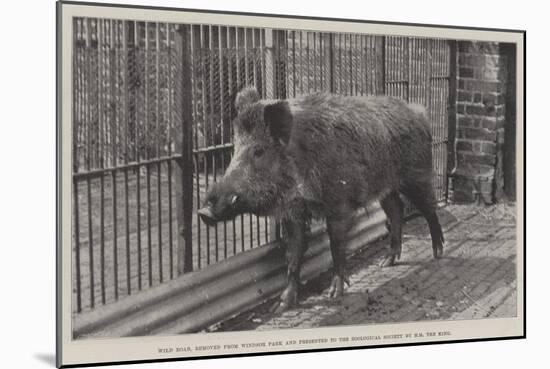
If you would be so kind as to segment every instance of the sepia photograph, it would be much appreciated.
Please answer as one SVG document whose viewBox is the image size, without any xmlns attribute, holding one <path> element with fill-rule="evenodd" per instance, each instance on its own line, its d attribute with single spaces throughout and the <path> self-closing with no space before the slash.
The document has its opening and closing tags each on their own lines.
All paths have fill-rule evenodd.
<svg viewBox="0 0 550 369">
<path fill-rule="evenodd" d="M 202 11 L 58 2 L 59 201 L 61 233 L 58 245 L 58 365 L 66 365 L 362 347 L 524 336 L 524 236 L 523 231 L 524 31 L 456 28 Z"/>
</svg>

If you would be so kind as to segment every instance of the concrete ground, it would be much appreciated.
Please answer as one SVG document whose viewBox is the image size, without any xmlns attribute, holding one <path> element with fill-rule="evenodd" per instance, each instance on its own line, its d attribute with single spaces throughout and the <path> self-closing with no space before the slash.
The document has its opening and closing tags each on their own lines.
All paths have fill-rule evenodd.
<svg viewBox="0 0 550 369">
<path fill-rule="evenodd" d="M 409 221 L 404 228 L 402 257 L 395 267 L 381 269 L 378 265 L 388 244 L 388 238 L 370 245 L 350 259 L 348 266 L 351 284 L 341 299 L 332 299 L 327 295 L 331 276 L 329 272 L 307 283 L 302 290 L 299 306 L 280 315 L 271 314 L 266 304 L 218 326 L 215 330 L 270 330 L 279 328 L 308 327 L 431 320 L 454 320 L 493 317 L 510 317 L 516 315 L 516 227 L 515 206 L 511 204 L 502 204 L 487 207 L 450 205 L 438 210 L 446 240 L 444 255 L 439 261 L 432 258 L 431 241 L 427 225 L 423 218 L 417 217 Z"/>
</svg>

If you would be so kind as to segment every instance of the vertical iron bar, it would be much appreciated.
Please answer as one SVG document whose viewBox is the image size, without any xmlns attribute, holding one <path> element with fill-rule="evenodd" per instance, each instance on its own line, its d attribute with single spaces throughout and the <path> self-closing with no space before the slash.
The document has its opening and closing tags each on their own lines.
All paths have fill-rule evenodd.
<svg viewBox="0 0 550 369">
<path fill-rule="evenodd" d="M 90 296 L 90 306 L 94 308 L 94 293 L 93 246 L 92 214 L 91 201 L 91 181 L 88 176 L 86 183 L 87 183 L 87 199 L 88 221 L 88 235 L 89 257 L 89 264 Z M 86 45 L 88 52 L 88 79 L 87 83 L 88 91 L 88 97 L 87 108 L 88 112 L 87 116 L 89 131 L 91 130 L 92 120 L 91 104 L 89 96 L 91 95 L 91 81 L 93 81 L 91 63 L 92 54 L 91 45 L 91 21 L 88 17 L 86 24 Z M 89 147 L 87 165 L 87 169 L 90 170 L 91 166 L 91 134 L 88 134 L 88 141 Z"/>
<path fill-rule="evenodd" d="M 344 79 L 343 67 L 344 65 L 342 59 L 342 35 L 340 32 L 338 35 L 338 70 L 339 74 L 338 83 L 338 93 L 342 94 L 344 91 L 343 85 L 344 83 L 343 79 Z"/>
<path fill-rule="evenodd" d="M 262 87 L 261 95 L 264 99 L 266 97 L 267 89 L 266 82 L 267 78 L 266 73 L 266 62 L 265 57 L 266 57 L 265 34 L 265 29 L 260 29 L 260 48 L 259 52 L 260 54 L 261 70 L 261 74 L 260 79 L 261 77 Z M 267 244 L 268 234 L 268 218 L 264 216 L 264 222 L 266 242 Z M 232 238 L 234 239 L 233 246 L 233 250 L 235 255 L 236 248 L 235 237 Z M 235 235 L 235 223 L 233 219 L 233 235 Z"/>
<path fill-rule="evenodd" d="M 226 40 L 225 44 L 222 42 L 224 33 L 222 31 L 222 27 L 218 25 L 218 30 L 219 66 L 219 80 L 220 100 L 219 107 L 220 105 L 221 144 L 225 144 L 225 123 L 226 115 L 224 94 L 225 96 L 224 81 L 224 53 L 227 49 L 227 38 L 224 39 Z M 223 226 L 224 250 L 224 258 L 227 258 L 227 223 L 224 219 Z M 224 171 L 225 168 L 225 152 L 221 151 L 222 158 L 221 159 L 222 163 L 221 164 Z M 255 76 L 257 72 L 254 70 Z M 227 34 L 225 31 L 225 37 Z"/>
<path fill-rule="evenodd" d="M 354 91 L 353 84 L 354 86 L 353 80 L 354 82 L 353 73 L 353 48 L 352 35 L 350 34 L 348 35 L 349 39 L 349 73 L 350 95 L 354 96 Z"/>
<path fill-rule="evenodd" d="M 244 35 L 244 39 L 243 43 L 244 49 L 244 55 L 245 71 L 244 75 L 245 81 L 245 85 L 249 85 L 250 74 L 249 71 L 249 46 L 250 41 L 248 35 L 249 28 L 243 28 Z M 253 235 L 252 231 L 253 225 L 253 218 L 252 214 L 247 215 L 249 219 L 250 237 L 250 248 L 254 247 L 253 246 Z M 244 239 L 244 234 L 242 236 Z M 217 228 L 216 233 L 217 235 Z"/>
<path fill-rule="evenodd" d="M 76 30 L 73 37 L 73 47 L 75 51 L 73 62 L 73 67 L 75 71 L 73 77 L 75 81 L 75 96 L 77 97 L 73 107 L 77 113 L 73 115 L 73 152 L 72 156 L 73 164 L 73 173 L 78 172 L 78 139 L 77 130 L 82 124 L 80 113 L 82 103 L 80 99 L 82 86 L 81 79 L 82 70 L 81 65 L 82 61 L 80 56 L 82 53 L 78 51 L 77 44 L 78 36 L 81 35 L 81 20 L 74 19 L 74 25 Z M 80 253 L 80 232 L 79 209 L 78 186 L 78 182 L 73 179 L 73 201 L 72 205 L 74 209 L 74 232 L 75 254 L 76 295 L 77 304 L 76 309 L 77 313 L 80 313 L 82 309 L 81 286 Z"/>
<path fill-rule="evenodd" d="M 447 143 L 447 173 L 445 197 L 446 201 L 449 201 L 449 180 L 452 175 L 456 165 L 455 158 L 456 122 L 457 122 L 456 113 L 456 101 L 457 79 L 457 41 L 447 41 L 449 49 L 449 86 L 448 91 L 449 91 L 447 107 L 448 124 Z"/>
<path fill-rule="evenodd" d="M 125 230 L 126 252 L 126 268 L 127 290 L 127 295 L 131 294 L 131 273 L 130 264 L 131 266 L 130 257 L 130 224 L 129 201 L 129 188 L 128 169 L 124 169 L 124 189 L 125 211 Z M 125 142 L 125 157 L 124 161 L 127 165 L 129 160 L 128 149 L 129 145 L 128 118 L 127 111 L 126 111 L 128 104 L 128 90 L 127 86 L 128 76 L 128 53 L 126 41 L 126 27 L 123 27 L 122 33 L 123 37 L 122 47 L 123 49 L 123 54 L 125 62 L 123 75 L 125 88 L 124 91 L 124 106 L 123 110 L 124 120 Z M 116 181 L 116 175 L 114 170 L 113 173 L 113 180 Z"/>
<path fill-rule="evenodd" d="M 168 145 L 168 156 L 172 157 L 172 142 L 173 138 L 172 133 L 172 52 L 170 35 L 171 31 L 171 26 L 167 23 L 165 25 L 166 29 L 167 63 L 167 78 L 166 82 L 167 96 L 167 127 L 168 137 L 167 141 Z M 168 211 L 169 243 L 170 280 L 174 278 L 173 235 L 173 217 L 172 194 L 172 162 L 171 160 L 167 162 L 168 178 Z"/>
<path fill-rule="evenodd" d="M 242 75 L 240 65 L 239 35 L 238 29 L 236 26 L 235 30 L 236 60 L 236 71 L 237 91 L 242 86 L 241 83 Z M 242 213 L 240 217 L 241 223 L 241 251 L 244 251 L 244 216 Z M 275 65 L 275 63 L 272 64 Z"/>
<path fill-rule="evenodd" d="M 74 197 L 73 201 L 75 222 L 75 263 L 76 285 L 77 311 L 79 314 L 82 310 L 82 302 L 81 279 L 80 250 L 80 232 L 79 209 L 78 186 L 78 182 L 74 180 L 74 189 L 73 191 Z"/>
<path fill-rule="evenodd" d="M 134 104 L 133 111 L 134 115 L 133 119 L 135 135 L 134 141 L 134 149 L 135 161 L 139 163 L 140 159 L 139 145 L 140 139 L 140 125 L 138 119 L 138 107 L 142 104 L 138 104 L 139 95 L 135 85 L 141 69 L 140 63 L 138 62 L 140 54 L 139 41 L 138 22 L 133 20 L 133 44 L 134 50 L 133 54 L 134 70 L 134 84 L 132 87 L 134 90 L 133 96 L 134 100 Z M 142 288 L 142 256 L 141 233 L 141 168 L 139 165 L 136 169 L 136 177 L 137 227 L 138 266 L 138 287 L 140 291 Z M 126 53 L 126 70 L 129 66 L 128 59 L 128 54 Z M 128 43 L 128 41 L 124 35 L 124 44 Z M 124 27 L 122 32 L 124 32 L 126 27 Z M 129 27 L 130 23 L 127 24 Z"/>
<path fill-rule="evenodd" d="M 206 49 L 203 25 L 200 25 L 200 46 L 202 67 L 201 82 L 201 87 L 203 127 L 203 135 L 206 147 L 209 143 L 208 142 L 210 126 L 208 113 L 206 91 L 206 78 L 205 74 L 208 66 L 206 64 L 207 59 L 209 62 L 210 53 L 206 55 Z M 210 227 L 206 226 L 205 231 L 206 245 L 206 259 L 207 257 L 206 265 L 210 265 Z M 209 184 L 208 171 L 208 157 L 209 153 L 204 153 L 203 155 L 204 173 L 206 189 L 207 189 Z"/>
<path fill-rule="evenodd" d="M 93 309 L 95 305 L 94 291 L 95 287 L 94 270 L 93 233 L 92 210 L 91 182 L 91 178 L 87 178 L 87 197 L 88 219 L 88 232 L 89 260 L 89 264 L 90 296 L 90 305 Z"/>
<path fill-rule="evenodd" d="M 317 68 L 319 69 L 320 79 L 320 91 L 325 91 L 326 89 L 326 83 L 324 73 L 325 57 L 324 53 L 325 43 L 325 38 L 324 34 L 319 32 L 318 36 L 319 42 L 319 62 Z"/>
<path fill-rule="evenodd" d="M 256 29 L 252 29 L 252 45 L 253 71 L 253 75 L 254 85 L 257 90 L 258 85 L 257 76 L 257 60 L 256 62 L 257 56 L 257 33 Z M 256 215 L 256 222 L 258 238 L 257 239 L 258 247 L 260 244 L 260 236 L 259 238 L 260 230 L 260 218 Z M 226 241 L 226 237 L 224 237 L 224 241 L 225 249 L 227 248 Z M 224 234 L 225 236 L 226 224 L 224 220 Z M 221 154 L 224 155 L 224 153 Z"/>
<path fill-rule="evenodd" d="M 156 137 L 156 153 L 157 157 L 161 157 L 160 146 L 161 139 L 160 136 L 160 114 L 161 116 L 160 107 L 160 55 L 161 51 L 160 44 L 160 23 L 156 22 L 155 25 L 155 49 L 156 53 L 155 58 L 155 92 L 156 96 L 155 100 L 156 106 L 156 114 L 155 119 L 156 127 L 155 131 Z M 157 233 L 159 265 L 159 282 L 163 283 L 163 275 L 162 224 L 162 194 L 161 187 L 162 183 L 161 178 L 161 173 L 162 163 L 158 161 L 157 166 L 157 207 L 158 211 L 157 216 Z"/>
<path fill-rule="evenodd" d="M 194 131 L 194 147 L 199 148 L 198 132 L 199 132 L 198 126 L 200 112 L 197 108 L 197 102 L 200 98 L 199 93 L 199 80 L 198 73 L 202 73 L 204 69 L 198 66 L 203 65 L 201 45 L 201 41 L 200 26 L 191 26 L 190 31 L 192 78 L 193 85 L 192 96 L 194 98 L 193 109 L 192 113 L 194 118 L 194 123 L 193 127 Z M 201 221 L 198 212 L 196 214 L 196 221 L 197 257 L 197 268 L 201 269 L 201 257 L 202 253 L 201 236 Z M 200 189 L 200 154 L 195 154 L 194 159 L 195 166 L 196 194 L 197 204 L 201 204 Z M 196 32 L 197 27 L 199 27 L 199 32 Z M 202 87 L 200 89 L 202 92 Z"/>
<path fill-rule="evenodd" d="M 235 44 L 232 39 L 232 35 L 231 28 L 227 26 L 227 33 L 228 55 L 228 80 L 229 96 L 234 96 L 233 86 L 237 84 L 233 81 L 233 54 L 237 55 L 236 53 Z M 236 219 L 232 219 L 233 251 L 233 255 L 237 254 L 236 253 Z M 229 105 L 230 109 L 230 118 L 233 118 L 233 101 L 231 101 Z M 230 140 L 233 141 L 232 128 L 230 125 Z M 265 76 L 265 63 L 263 63 L 263 68 L 262 75 Z M 235 61 L 238 65 L 238 58 L 235 57 Z"/>
<path fill-rule="evenodd" d="M 318 91 L 317 71 L 317 63 L 318 65 L 317 58 L 317 32 L 313 32 L 313 71 L 314 91 Z"/>
<path fill-rule="evenodd" d="M 103 117 L 103 91 L 102 87 L 104 82 L 103 77 L 103 29 L 104 19 L 96 19 L 96 35 L 97 39 L 96 54 L 97 58 L 96 73 L 96 95 L 98 107 L 97 115 L 98 119 L 97 121 L 98 127 L 97 133 L 98 143 L 97 147 L 98 157 L 98 165 L 100 168 L 104 168 L 103 148 L 104 142 L 103 126 L 104 122 Z"/>
<path fill-rule="evenodd" d="M 144 144 L 145 156 L 148 161 L 150 158 L 150 148 L 149 143 L 151 131 L 150 128 L 149 93 L 149 58 L 150 54 L 149 45 L 149 31 L 148 27 L 149 23 L 146 21 L 144 25 L 145 29 L 144 49 L 145 57 L 145 75 L 143 76 L 144 80 L 145 119 L 144 123 L 145 127 L 145 137 Z M 145 167 L 146 171 L 146 189 L 147 211 L 147 244 L 148 248 L 147 253 L 148 258 L 149 286 L 152 286 L 153 282 L 152 265 L 152 241 L 151 206 L 151 166 L 148 162 Z"/>
<path fill-rule="evenodd" d="M 112 162 L 111 164 L 114 168 L 117 164 L 116 136 L 117 118 L 116 112 L 118 107 L 117 94 L 115 90 L 116 88 L 117 55 L 116 51 L 117 49 L 114 28 L 115 21 L 111 19 L 110 26 L 110 62 L 109 60 L 110 68 L 110 97 L 113 108 L 111 110 L 110 124 L 111 138 Z M 102 275 L 101 277 L 102 301 L 105 305 L 105 283 L 104 254 L 102 254 Z M 104 178 L 102 175 L 102 186 Z"/>
<path fill-rule="evenodd" d="M 114 289 L 114 297 L 117 301 L 119 296 L 118 293 L 118 238 L 117 215 L 117 191 L 116 172 L 114 169 L 111 173 L 111 179 L 113 198 L 112 207 L 113 229 L 113 267 Z M 112 152 L 116 152 L 116 148 L 114 148 Z M 124 27 L 123 29 L 123 36 L 124 34 Z M 126 83 L 126 79 L 124 82 Z M 124 46 L 124 39 L 123 44 Z M 116 155 L 115 158 L 116 161 Z"/>
<path fill-rule="evenodd" d="M 385 47 L 386 36 L 375 36 L 375 65 L 376 81 L 375 92 L 377 95 L 381 95 L 385 94 L 385 73 L 386 45 Z"/>
<path fill-rule="evenodd" d="M 329 36 L 329 68 L 330 88 L 330 92 L 335 94 L 334 77 L 334 33 L 330 33 Z"/>
<path fill-rule="evenodd" d="M 102 303 L 105 304 L 105 286 L 104 282 L 105 268 L 105 215 L 105 196 L 104 175 L 102 174 L 100 178 L 100 246 L 101 244 L 100 253 L 100 266 L 101 272 L 100 279 L 101 291 L 101 295 Z"/>
<path fill-rule="evenodd" d="M 257 90 L 258 87 L 257 74 L 257 39 L 257 31 L 256 29 L 252 29 L 252 53 L 253 81 L 254 86 Z"/>
<path fill-rule="evenodd" d="M 181 63 L 181 78 L 177 78 L 180 85 L 181 100 L 178 102 L 181 106 L 182 130 L 181 139 L 182 147 L 181 172 L 183 212 L 183 249 L 178 250 L 178 271 L 180 274 L 192 271 L 193 267 L 192 232 L 193 200 L 193 173 L 192 150 L 193 124 L 192 109 L 192 90 L 188 87 L 192 84 L 190 29 L 190 25 L 181 25 L 179 33 L 181 37 L 180 48 L 182 53 L 178 56 Z"/>
<path fill-rule="evenodd" d="M 214 79 L 214 75 L 215 71 L 214 66 L 215 57 L 214 44 L 214 34 L 212 30 L 213 25 L 208 25 L 208 40 L 209 62 L 209 80 L 208 78 L 209 94 L 210 120 L 212 139 L 211 144 L 215 145 L 218 143 L 216 135 L 218 121 L 215 116 Z M 219 261 L 218 238 L 218 225 L 215 223 L 214 230 L 214 251 L 215 260 Z M 216 182 L 217 178 L 217 168 L 216 161 L 217 151 L 210 152 L 212 163 L 213 182 Z"/>
<path fill-rule="evenodd" d="M 244 75 L 245 79 L 245 85 L 249 85 L 249 52 L 248 48 L 249 44 L 249 40 L 248 33 L 249 29 L 247 28 L 243 28 L 244 39 L 243 43 L 244 49 L 244 55 L 245 71 Z"/>
</svg>

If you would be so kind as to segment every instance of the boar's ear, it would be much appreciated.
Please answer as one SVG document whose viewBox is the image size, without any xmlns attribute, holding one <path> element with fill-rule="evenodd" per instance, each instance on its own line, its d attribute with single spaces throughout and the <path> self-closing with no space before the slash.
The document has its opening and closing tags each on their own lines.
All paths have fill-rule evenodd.
<svg viewBox="0 0 550 369">
<path fill-rule="evenodd" d="M 285 145 L 289 143 L 292 126 L 293 118 L 289 105 L 287 101 L 282 100 L 264 107 L 264 120 L 267 125 L 272 136 L 277 141 Z"/>
<path fill-rule="evenodd" d="M 243 110 L 248 106 L 260 100 L 260 95 L 254 87 L 249 87 L 244 88 L 237 93 L 235 100 L 235 107 L 238 113 L 239 113 Z"/>
</svg>

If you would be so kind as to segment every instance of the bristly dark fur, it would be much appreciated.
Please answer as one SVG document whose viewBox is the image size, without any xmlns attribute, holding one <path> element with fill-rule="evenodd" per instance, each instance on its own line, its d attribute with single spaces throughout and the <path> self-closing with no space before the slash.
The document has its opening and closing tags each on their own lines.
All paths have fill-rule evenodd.
<svg viewBox="0 0 550 369">
<path fill-rule="evenodd" d="M 410 107 L 403 101 L 389 97 L 346 97 L 320 93 L 288 101 L 293 117 L 290 140 L 285 153 L 295 165 L 297 172 L 295 178 L 305 186 L 307 196 L 314 207 L 314 213 L 324 216 L 343 201 L 359 207 L 371 201 L 380 199 L 393 190 L 399 190 L 404 183 L 421 181 L 430 184 L 432 159 L 430 126 L 424 113 Z"/>
<path fill-rule="evenodd" d="M 239 113 L 234 122 L 234 155 L 224 177 L 210 189 L 203 208 L 198 212 L 207 224 L 231 218 L 240 213 L 251 212 L 260 215 L 271 215 L 280 220 L 287 236 L 287 287 L 281 296 L 281 310 L 291 306 L 297 302 L 297 290 L 303 253 L 307 245 L 305 232 L 307 220 L 310 216 L 326 219 L 334 272 L 330 295 L 334 297 L 342 296 L 345 280 L 345 255 L 343 248 L 347 233 L 352 228 L 352 211 L 378 200 L 391 223 L 390 248 L 383 262 L 384 266 L 392 265 L 401 253 L 401 232 L 403 205 L 398 193 L 406 195 L 427 220 L 432 238 L 434 257 L 441 257 L 443 250 L 443 234 L 437 217 L 432 185 L 432 142 L 430 125 L 424 108 L 392 97 L 349 97 L 318 93 L 287 100 L 273 101 L 261 100 L 254 89 L 246 88 L 237 95 L 236 104 Z"/>
</svg>

